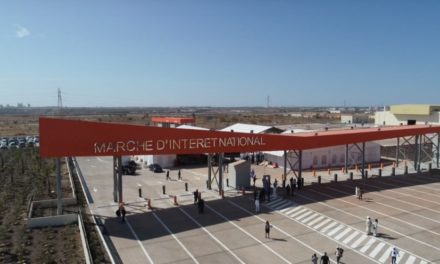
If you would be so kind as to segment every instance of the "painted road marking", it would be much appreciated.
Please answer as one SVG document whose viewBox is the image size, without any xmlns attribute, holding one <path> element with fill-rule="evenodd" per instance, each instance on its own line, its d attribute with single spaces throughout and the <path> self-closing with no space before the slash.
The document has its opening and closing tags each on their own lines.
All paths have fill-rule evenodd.
<svg viewBox="0 0 440 264">
<path fill-rule="evenodd" d="M 327 234 L 327 235 L 332 236 L 342 229 L 343 228 L 346 226 L 344 224 L 340 224 L 340 225 L 332 230 L 328 233 Z"/>
<path fill-rule="evenodd" d="M 177 242 L 191 258 L 195 263 L 199 263 L 195 258 L 190 252 L 181 242 L 172 232 L 164 222 L 153 212 L 152 214 L 156 219 L 167 231 Z"/>
<path fill-rule="evenodd" d="M 176 207 L 183 213 L 198 226 L 203 230 L 213 239 L 229 253 L 238 261 L 243 264 L 245 264 L 245 262 L 240 259 L 240 258 L 218 239 L 213 235 L 204 227 L 183 209 L 179 207 Z"/>
<path fill-rule="evenodd" d="M 360 246 L 358 245 L 368 237 L 364 234 L 359 238 L 358 237 L 358 241 L 357 239 L 352 245 L 349 245 L 353 248 L 357 248 L 355 247 Z"/>
<path fill-rule="evenodd" d="M 342 242 L 345 244 L 347 244 L 353 239 L 361 232 L 358 231 L 356 231 L 349 236 Z"/>
<path fill-rule="evenodd" d="M 126 219 L 126 223 L 130 230 L 132 234 L 136 240 L 138 244 L 141 248 L 144 254 L 147 258 L 149 262 L 153 264 L 154 263 L 149 254 L 141 242 L 139 238 L 132 227 L 128 220 L 129 219 Z"/>
<path fill-rule="evenodd" d="M 352 230 L 350 227 L 347 227 L 344 231 L 337 235 L 335 238 L 337 240 L 341 239 L 343 237 Z"/>
<path fill-rule="evenodd" d="M 287 232 L 276 226 L 273 226 L 273 228 L 277 230 L 287 236 L 301 244 L 309 249 L 313 252 L 318 252 L 320 251 L 310 246 L 297 238 L 293 236 Z M 253 216 L 258 219 L 262 222 L 264 223 L 267 221 L 256 215 L 254 214 L 248 210 L 237 204 L 231 201 L 228 201 L 229 203 L 238 208 L 246 212 L 250 215 Z M 332 259 L 329 260 L 333 263 L 335 263 L 337 262 Z M 318 253 L 319 255 L 321 254 L 319 253 Z"/>
<path fill-rule="evenodd" d="M 410 256 L 406 262 L 404 263 L 407 264 L 413 264 L 415 262 L 416 258 L 414 256 Z"/>
<path fill-rule="evenodd" d="M 396 263 L 397 264 L 399 264 L 401 260 L 402 260 L 404 255 L 405 255 L 405 252 L 401 251 L 399 251 L 399 255 L 401 255 L 397 258 Z"/>
<path fill-rule="evenodd" d="M 254 236 L 239 226 L 233 222 L 228 218 L 211 207 L 212 206 L 206 205 L 207 209 L 208 208 L 223 219 L 231 224 L 260 244 L 277 256 L 285 262 L 288 263 L 292 263 L 286 259 L 278 253 L 264 243 Z"/>
<path fill-rule="evenodd" d="M 333 221 L 333 222 L 323 228 L 320 232 L 325 233 L 331 228 L 338 224 L 336 221 Z"/>
<path fill-rule="evenodd" d="M 300 210 L 298 209 L 303 209 L 303 207 L 299 206 L 295 208 L 284 213 L 287 215 L 288 215 L 294 212 Z"/>
<path fill-rule="evenodd" d="M 385 245 L 386 244 L 382 242 L 381 241 L 369 255 L 370 257 L 375 258 L 377 255 Z"/>
<path fill-rule="evenodd" d="M 298 216 L 294 219 L 300 220 L 312 214 L 313 212 L 314 211 L 309 211 L 305 213 L 300 216 Z"/>
<path fill-rule="evenodd" d="M 317 229 L 318 229 L 324 225 L 331 221 L 331 219 L 327 219 L 325 220 L 322 222 L 321 222 L 317 225 L 312 228 Z"/>
<path fill-rule="evenodd" d="M 390 255 L 391 251 L 393 248 L 393 246 L 388 246 L 390 247 L 386 250 L 385 251 L 379 260 L 382 264 L 383 263 L 387 260 Z"/>
<path fill-rule="evenodd" d="M 307 224 L 309 226 L 311 226 L 322 220 L 324 217 L 325 216 L 321 216 L 316 219 Z"/>
<path fill-rule="evenodd" d="M 279 205 L 274 207 L 275 210 L 277 210 L 291 206 L 292 203 L 290 202 L 284 202 L 280 204 Z"/>
<path fill-rule="evenodd" d="M 306 218 L 301 221 L 302 223 L 306 223 L 313 219 L 314 218 L 320 215 L 318 213 L 314 213 L 314 214 Z"/>
<path fill-rule="evenodd" d="M 360 252 L 365 253 L 376 241 L 376 239 L 374 238 L 370 238 L 370 239 L 360 250 Z"/>
<path fill-rule="evenodd" d="M 301 210 L 292 214 L 288 215 L 288 216 L 293 218 L 298 215 L 303 213 L 309 209 L 304 208 L 304 209 Z"/>
</svg>

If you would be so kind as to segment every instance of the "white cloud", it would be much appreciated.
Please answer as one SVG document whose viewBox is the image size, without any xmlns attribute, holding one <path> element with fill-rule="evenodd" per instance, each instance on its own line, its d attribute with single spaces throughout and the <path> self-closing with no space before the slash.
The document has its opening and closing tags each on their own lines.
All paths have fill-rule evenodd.
<svg viewBox="0 0 440 264">
<path fill-rule="evenodd" d="M 22 26 L 18 25 L 17 24 L 16 36 L 19 38 L 23 38 L 29 36 L 31 33 L 28 29 Z"/>
</svg>

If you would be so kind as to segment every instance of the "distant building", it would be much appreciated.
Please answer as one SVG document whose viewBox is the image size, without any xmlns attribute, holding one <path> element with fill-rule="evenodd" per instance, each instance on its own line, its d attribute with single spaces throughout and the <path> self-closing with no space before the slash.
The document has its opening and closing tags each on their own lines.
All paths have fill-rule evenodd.
<svg viewBox="0 0 440 264">
<path fill-rule="evenodd" d="M 194 126 L 195 124 L 195 118 L 183 117 L 152 117 L 151 120 L 155 127 L 156 126 L 163 127 L 174 128 L 181 125 L 190 125 Z"/>
<path fill-rule="evenodd" d="M 272 126 L 266 126 L 249 124 L 237 123 L 233 125 L 232 125 L 220 130 L 220 131 L 231 132 L 251 133 L 260 134 L 278 134 L 283 132 L 283 130 Z"/>
<path fill-rule="evenodd" d="M 391 105 L 389 111 L 379 111 L 375 113 L 375 125 L 381 125 L 420 124 L 440 124 L 440 105 L 418 104 L 407 104 L 403 105 Z"/>
<path fill-rule="evenodd" d="M 341 123 L 348 124 L 363 124 L 370 123 L 372 120 L 368 114 L 348 113 L 350 114 L 341 114 Z"/>
</svg>

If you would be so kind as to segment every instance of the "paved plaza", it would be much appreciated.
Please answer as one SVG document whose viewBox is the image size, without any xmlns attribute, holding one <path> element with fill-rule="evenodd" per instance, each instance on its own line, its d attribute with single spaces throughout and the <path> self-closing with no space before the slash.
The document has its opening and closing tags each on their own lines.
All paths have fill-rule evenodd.
<svg viewBox="0 0 440 264">
<path fill-rule="evenodd" d="M 111 157 L 76 158 L 85 182 L 84 188 L 88 193 L 90 210 L 102 224 L 103 235 L 108 238 L 109 250 L 113 252 L 115 262 L 130 263 L 311 263 L 311 254 L 316 253 L 319 257 L 326 251 L 332 263 L 336 263 L 335 251 L 338 245 L 345 250 L 341 263 L 391 263 L 390 252 L 393 246 L 401 251 L 397 263 L 440 263 L 440 174 L 427 171 L 427 164 L 423 164 L 422 172 L 418 173 L 410 170 L 408 175 L 404 175 L 403 163 L 396 170 L 397 176 L 390 176 L 392 167 L 385 167 L 382 172 L 383 177 L 378 177 L 378 167 L 369 171 L 370 179 L 362 180 L 358 172 L 353 170 L 354 180 L 347 180 L 348 175 L 337 171 L 320 171 L 314 177 L 310 171 L 303 174 L 306 186 L 301 190 L 296 190 L 292 196 L 286 196 L 284 189 L 278 189 L 277 195 L 262 204 L 260 213 L 256 213 L 252 190 L 247 190 L 245 194 L 232 188 L 226 188 L 224 200 L 219 195 L 215 187 L 211 191 L 206 189 L 207 168 L 181 168 L 182 180 L 177 180 L 177 170 L 170 171 L 171 180 L 167 181 L 164 173 L 153 173 L 145 169 L 139 170 L 137 175 L 123 175 L 123 191 L 127 220 L 122 224 L 115 214 L 118 205 L 113 202 L 113 177 Z M 258 177 L 257 186 L 261 186 L 261 176 L 267 174 L 280 181 L 283 170 L 253 165 Z M 366 235 L 366 216 L 379 220 L 378 236 Z M 205 202 L 205 212 L 201 215 L 194 204 L 192 191 L 199 189 Z M 364 190 L 363 200 L 358 200 L 354 194 L 356 185 Z M 269 238 L 265 238 L 264 225 L 267 220 L 272 226 Z M 322 184 L 316 184 L 318 175 L 322 176 Z M 333 182 L 335 173 L 339 173 L 337 182 Z M 153 209 L 146 207 L 149 198 Z M 174 195 L 178 203 L 174 205 Z M 188 191 L 184 190 L 187 183 Z M 142 192 L 139 198 L 139 188 Z"/>
</svg>

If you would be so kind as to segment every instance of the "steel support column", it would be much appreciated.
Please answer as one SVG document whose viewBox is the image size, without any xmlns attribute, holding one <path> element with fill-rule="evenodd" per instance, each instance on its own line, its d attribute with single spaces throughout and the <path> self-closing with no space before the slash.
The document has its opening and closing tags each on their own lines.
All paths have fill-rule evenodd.
<svg viewBox="0 0 440 264">
<path fill-rule="evenodd" d="M 364 178 L 365 174 L 365 142 L 362 142 L 362 178 Z"/>
<path fill-rule="evenodd" d="M 436 154 L 436 163 L 438 169 L 439 167 L 440 151 L 440 133 L 437 133 L 437 139 Z"/>
<path fill-rule="evenodd" d="M 298 161 L 298 177 L 301 181 L 302 184 L 302 150 L 299 150 Z"/>
<path fill-rule="evenodd" d="M 424 144 L 422 145 L 423 138 L 422 135 L 419 135 L 418 138 L 418 143 L 417 147 L 418 145 L 417 152 L 417 166 L 416 168 L 417 172 L 420 172 L 421 164 L 421 156 L 422 146 L 424 146 Z"/>
<path fill-rule="evenodd" d="M 61 183 L 62 185 L 61 174 L 61 163 L 60 158 L 57 158 L 56 161 L 56 180 L 57 198 L 57 215 L 61 215 L 63 211 L 63 207 L 62 198 L 63 197 L 62 192 L 62 188 Z"/>
<path fill-rule="evenodd" d="M 348 150 L 349 152 L 348 144 L 346 144 L 345 147 L 345 153 L 344 168 L 346 173 L 348 173 Z"/>
<path fill-rule="evenodd" d="M 208 154 L 208 184 L 207 186 L 208 190 L 211 190 L 212 176 L 212 154 Z"/>
<path fill-rule="evenodd" d="M 400 139 L 398 136 L 397 140 L 396 151 L 396 167 L 400 166 L 399 165 L 399 161 L 400 147 Z"/>
<path fill-rule="evenodd" d="M 117 168 L 117 159 L 114 155 L 113 157 L 113 196 L 114 202 L 118 202 L 118 185 Z"/>
<path fill-rule="evenodd" d="M 223 155 L 224 155 L 223 153 L 219 153 L 218 158 L 219 177 L 218 182 L 218 187 L 219 191 L 222 191 L 223 189 Z"/>
<path fill-rule="evenodd" d="M 420 145 L 418 141 L 419 141 L 419 135 L 415 135 L 415 145 L 414 162 L 414 166 L 415 170 L 417 170 L 419 150 L 419 147 Z"/>
<path fill-rule="evenodd" d="M 123 194 L 122 171 L 122 158 L 123 157 L 119 156 L 117 158 L 117 168 L 118 186 L 118 202 L 121 203 L 123 202 Z"/>
<path fill-rule="evenodd" d="M 281 187 L 285 188 L 286 186 L 285 184 L 287 180 L 287 152 L 288 151 L 284 150 L 284 158 L 283 173 L 283 177 L 282 182 L 283 186 Z"/>
</svg>

